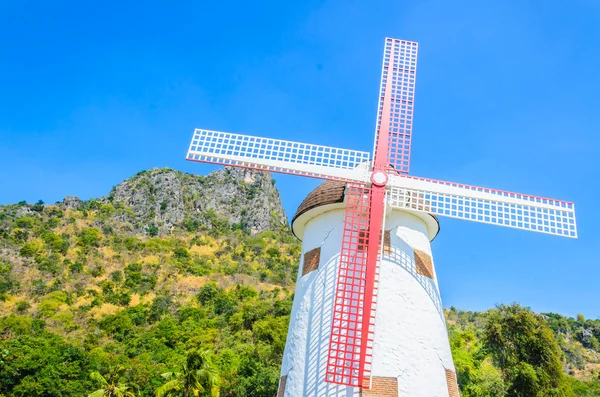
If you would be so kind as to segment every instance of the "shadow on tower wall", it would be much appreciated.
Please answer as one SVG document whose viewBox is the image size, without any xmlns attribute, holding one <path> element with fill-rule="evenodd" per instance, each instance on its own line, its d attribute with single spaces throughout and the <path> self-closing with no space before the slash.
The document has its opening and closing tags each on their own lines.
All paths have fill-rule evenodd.
<svg viewBox="0 0 600 397">
<path fill-rule="evenodd" d="M 439 314 L 441 319 L 445 327 L 445 321 L 441 299 L 438 287 L 436 281 L 428 277 L 418 273 L 414 256 L 414 249 L 402 239 L 391 233 L 391 247 L 389 251 L 384 253 L 383 260 L 387 261 L 399 266 L 410 274 L 421 286 L 425 291 L 431 300 Z M 433 266 L 435 269 L 435 264 Z"/>
<path fill-rule="evenodd" d="M 304 363 L 304 396 L 317 397 L 325 396 L 330 397 L 357 397 L 361 395 L 358 389 L 324 382 L 327 362 L 334 300 L 336 290 L 337 272 L 339 264 L 339 254 L 330 258 L 315 271 L 308 275 L 311 279 L 307 280 L 310 285 L 303 301 L 299 312 L 308 312 L 306 346 L 306 359 Z M 383 259 L 400 267 L 410 274 L 426 292 L 437 310 L 441 320 L 445 324 L 443 310 L 437 284 L 434 280 L 417 272 L 413 248 L 400 238 L 393 236 L 391 249 L 383 255 Z"/>
</svg>

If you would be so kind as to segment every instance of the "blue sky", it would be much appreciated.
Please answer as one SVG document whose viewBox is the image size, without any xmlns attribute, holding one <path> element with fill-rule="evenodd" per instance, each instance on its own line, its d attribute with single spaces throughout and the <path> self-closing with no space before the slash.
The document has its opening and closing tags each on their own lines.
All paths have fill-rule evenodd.
<svg viewBox="0 0 600 397">
<path fill-rule="evenodd" d="M 444 305 L 477 311 L 515 301 L 537 310 L 600 318 L 600 264 L 597 253 L 600 237 L 598 212 L 593 208 L 599 194 L 600 122 L 600 4 L 596 0 L 498 1 L 475 2 L 464 0 L 378 1 L 309 0 L 300 2 L 263 1 L 247 2 L 125 2 L 107 1 L 92 5 L 87 2 L 0 1 L 0 204 L 13 203 L 21 200 L 55 202 L 70 194 L 86 199 L 107 194 L 111 187 L 142 169 L 168 167 L 204 175 L 217 167 L 184 162 L 184 157 L 193 129 L 198 127 L 310 142 L 369 151 L 372 146 L 382 50 L 385 35 L 420 42 L 411 174 L 575 201 L 580 239 L 574 240 L 442 218 L 442 232 L 432 244 Z M 276 176 L 287 213 L 292 214 L 305 195 L 320 182 L 306 178 Z"/>
</svg>

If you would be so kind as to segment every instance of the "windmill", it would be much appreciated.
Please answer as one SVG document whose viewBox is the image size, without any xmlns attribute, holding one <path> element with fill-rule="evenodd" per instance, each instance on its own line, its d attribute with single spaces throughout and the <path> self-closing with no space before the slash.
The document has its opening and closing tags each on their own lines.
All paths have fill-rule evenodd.
<svg viewBox="0 0 600 397">
<path fill-rule="evenodd" d="M 442 216 L 573 238 L 577 237 L 574 207 L 572 202 L 424 178 L 409 175 L 418 43 L 386 37 L 385 42 L 374 144 L 373 157 L 367 152 L 282 140 L 200 129 L 195 129 L 186 160 L 271 171 L 334 181 L 344 190 L 339 203 L 345 206 L 335 264 L 336 275 L 331 296 L 332 311 L 326 315 L 330 322 L 325 363 L 312 371 L 317 373 L 318 381 L 308 390 L 306 373 L 297 379 L 297 391 L 285 395 L 336 395 L 338 389 L 324 388 L 323 383 L 359 390 L 373 390 L 374 395 L 398 395 L 399 391 L 390 392 L 388 387 L 373 385 L 373 353 L 377 353 L 374 335 L 381 331 L 375 329 L 380 265 L 384 256 L 395 249 L 385 225 L 387 212 L 409 213 L 420 219 L 426 214 L 437 222 L 437 216 Z M 414 257 L 408 258 L 418 266 L 424 263 L 416 249 Z M 413 390 L 401 395 L 444 395 L 437 391 L 421 394 Z M 452 396 L 459 393 L 449 380 L 447 393 Z M 280 396 L 290 382 L 284 375 L 280 388 Z M 451 362 L 445 365 L 447 377 L 451 377 L 453 366 Z M 428 227 L 430 242 L 439 229 Z M 449 351 L 446 331 L 443 327 L 445 338 L 442 349 Z M 436 284 L 429 283 L 430 289 L 439 295 Z M 425 276 L 435 279 L 431 268 Z M 387 390 L 377 394 L 377 386 Z M 305 267 L 309 252 L 304 253 Z M 294 306 L 299 298 L 298 286 Z M 424 370 L 430 364 L 420 363 Z"/>
</svg>

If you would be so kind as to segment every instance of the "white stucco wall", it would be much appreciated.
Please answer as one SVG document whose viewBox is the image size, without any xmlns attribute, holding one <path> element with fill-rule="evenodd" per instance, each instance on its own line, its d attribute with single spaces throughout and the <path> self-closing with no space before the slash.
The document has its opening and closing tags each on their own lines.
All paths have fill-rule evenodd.
<svg viewBox="0 0 600 397">
<path fill-rule="evenodd" d="M 391 255 L 385 255 L 381 261 L 373 356 L 372 376 L 398 378 L 399 397 L 443 397 L 448 395 L 444 368 L 454 370 L 437 282 L 417 273 L 414 261 L 413 248 L 432 255 L 425 223 L 418 217 L 401 211 L 389 211 L 386 220 L 386 230 L 391 230 Z M 300 264 L 289 329 L 281 371 L 282 376 L 287 375 L 285 397 L 311 396 L 344 397 L 359 396 L 359 389 L 324 382 L 332 312 L 345 209 L 336 209 L 319 215 L 306 223 L 303 238 L 303 253 L 321 246 L 319 269 L 302 277 Z"/>
</svg>

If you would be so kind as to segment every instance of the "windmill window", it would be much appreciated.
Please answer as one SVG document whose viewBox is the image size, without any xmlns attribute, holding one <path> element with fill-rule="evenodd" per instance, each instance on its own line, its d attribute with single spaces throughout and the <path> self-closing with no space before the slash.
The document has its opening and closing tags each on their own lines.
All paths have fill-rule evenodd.
<svg viewBox="0 0 600 397">
<path fill-rule="evenodd" d="M 315 270 L 317 270 L 319 265 L 321 248 L 318 247 L 309 251 L 304 254 L 304 258 L 302 272 L 302 276 L 303 276 Z"/>
<path fill-rule="evenodd" d="M 391 230 L 387 230 L 384 232 L 383 247 L 383 251 L 384 255 L 390 255 L 391 253 Z"/>
<path fill-rule="evenodd" d="M 362 230 L 358 232 L 358 238 L 357 251 L 366 251 L 367 247 L 368 233 L 368 231 Z"/>
<path fill-rule="evenodd" d="M 414 257 L 416 269 L 417 273 L 421 275 L 425 276 L 431 279 L 435 279 L 434 278 L 433 264 L 431 256 L 419 250 L 415 249 L 414 252 Z"/>
</svg>

